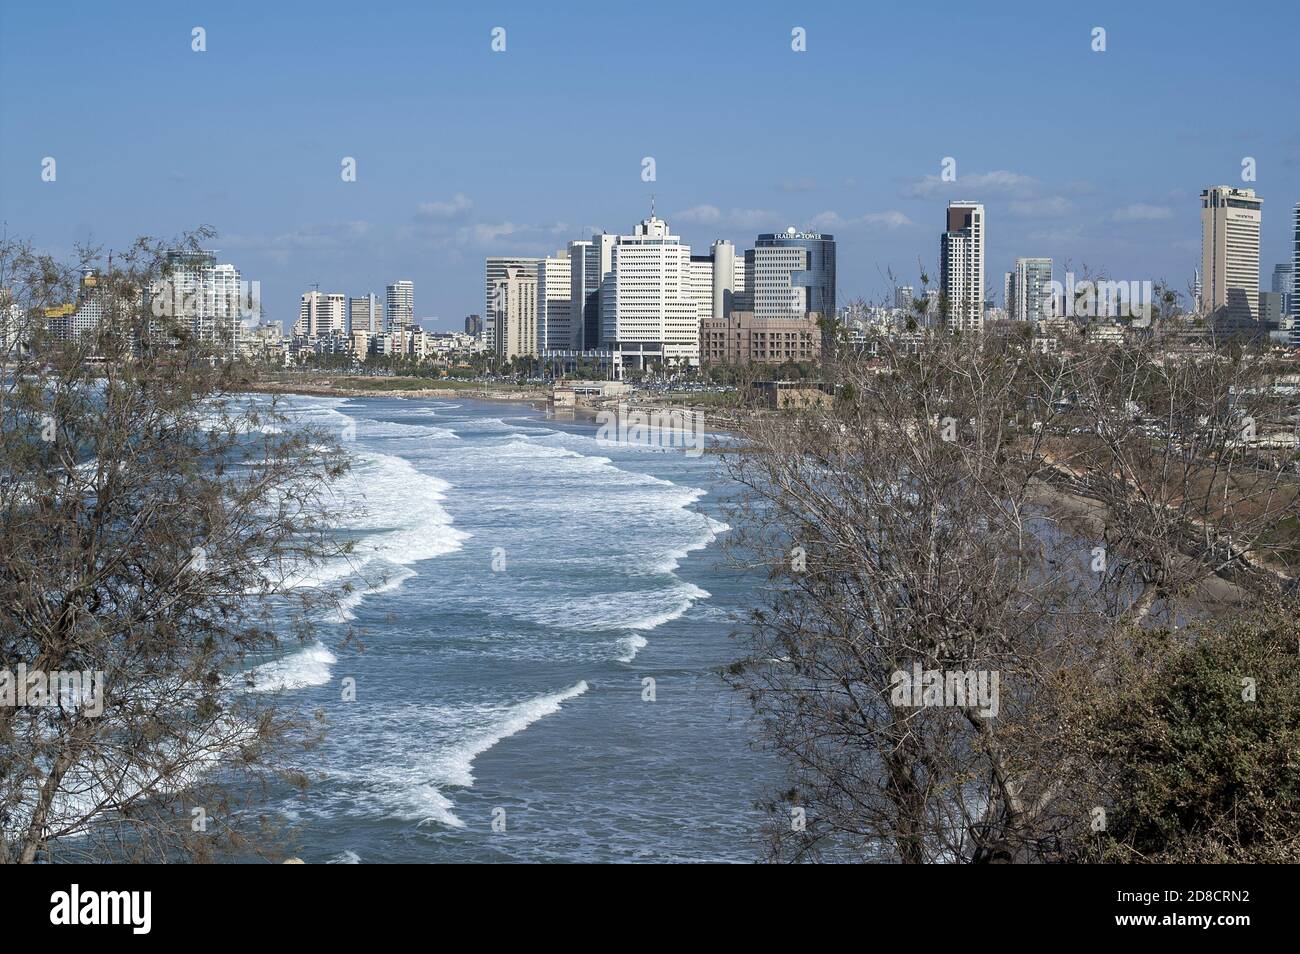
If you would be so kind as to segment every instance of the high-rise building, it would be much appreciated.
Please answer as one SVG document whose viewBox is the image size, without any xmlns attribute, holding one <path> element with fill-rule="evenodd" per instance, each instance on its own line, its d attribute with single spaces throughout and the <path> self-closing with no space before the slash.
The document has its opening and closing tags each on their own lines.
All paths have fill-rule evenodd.
<svg viewBox="0 0 1300 954">
<path fill-rule="evenodd" d="M 1256 196 L 1253 189 L 1239 189 L 1227 186 L 1216 186 L 1201 193 L 1202 251 L 1202 288 L 1200 306 L 1205 314 L 1238 322 L 1259 321 L 1260 237 L 1262 199 Z"/>
<path fill-rule="evenodd" d="M 80 340 L 86 336 L 96 334 L 101 330 L 107 316 L 106 299 L 96 270 L 89 268 L 83 270 L 79 286 L 76 307 L 69 317 L 68 332 L 68 340 Z"/>
<path fill-rule="evenodd" d="M 371 293 L 364 296 L 351 298 L 349 304 L 350 332 L 354 333 L 364 331 L 373 334 L 379 334 L 385 332 L 382 307 L 376 294 Z"/>
<path fill-rule="evenodd" d="M 712 321 L 720 322 L 734 310 L 745 290 L 745 256 L 736 256 L 733 244 L 725 240 L 716 240 L 705 255 L 692 255 L 690 261 L 690 276 L 688 284 L 690 295 L 697 303 L 701 322 Z M 752 322 L 753 316 L 751 311 L 747 316 Z"/>
<path fill-rule="evenodd" d="M 1300 203 L 1296 203 L 1293 212 L 1293 245 L 1292 280 L 1290 304 L 1291 316 L 1300 317 Z M 1297 331 L 1297 343 L 1300 343 L 1300 331 Z"/>
<path fill-rule="evenodd" d="M 489 315 L 493 336 L 493 350 L 498 357 L 508 360 L 518 356 L 537 356 L 538 302 L 538 272 L 535 264 L 505 264 L 503 275 L 495 280 L 488 296 L 495 310 Z"/>
<path fill-rule="evenodd" d="M 222 353 L 231 353 L 238 344 L 243 325 L 244 305 L 240 273 L 232 264 L 217 264 L 215 252 L 202 250 L 172 250 L 167 253 L 164 278 L 154 285 L 152 293 L 155 313 L 171 315 L 188 327 L 196 339 L 212 346 Z"/>
<path fill-rule="evenodd" d="M 696 303 L 700 319 L 711 318 L 713 314 L 714 284 L 714 259 L 711 254 L 699 255 L 692 254 L 690 258 L 687 284 L 689 295 Z"/>
<path fill-rule="evenodd" d="M 903 285 L 896 288 L 894 294 L 894 308 L 909 313 L 912 311 L 914 302 L 914 287 L 910 285 Z"/>
<path fill-rule="evenodd" d="M 483 318 L 478 314 L 469 314 L 464 321 L 464 333 L 476 338 L 483 334 Z"/>
<path fill-rule="evenodd" d="M 1281 295 L 1282 309 L 1283 316 L 1292 316 L 1296 314 L 1296 310 L 1292 295 L 1294 278 L 1294 265 L 1290 263 L 1278 263 L 1274 268 L 1272 275 L 1271 290 Z"/>
<path fill-rule="evenodd" d="M 576 350 L 593 350 L 601 347 L 602 339 L 600 292 L 603 281 L 608 277 L 612 267 L 612 249 L 618 238 L 615 234 L 601 232 L 593 235 L 591 240 L 580 240 L 569 243 L 571 283 L 570 310 L 573 336 L 571 347 Z"/>
<path fill-rule="evenodd" d="M 535 278 L 539 259 L 534 257 L 505 257 L 487 257 L 485 261 L 485 335 L 489 343 L 496 341 L 495 319 L 498 309 L 494 302 L 493 297 L 499 282 L 507 277 L 509 267 L 519 266 L 532 274 Z"/>
<path fill-rule="evenodd" d="M 300 315 L 293 328 L 292 332 L 295 337 L 316 337 L 318 333 L 318 316 L 324 296 L 318 290 L 302 294 L 300 304 Z"/>
<path fill-rule="evenodd" d="M 935 327 L 940 319 L 942 292 L 939 287 L 932 287 L 924 290 L 922 298 L 924 311 L 923 315 L 925 324 Z"/>
<path fill-rule="evenodd" d="M 346 334 L 348 327 L 347 297 L 340 293 L 323 293 L 315 290 L 301 296 L 300 315 L 293 328 L 293 336 L 314 338 Z"/>
<path fill-rule="evenodd" d="M 1008 317 L 1019 321 L 1036 322 L 1052 316 L 1052 260 L 1048 258 L 1018 258 L 1015 262 L 1015 270 L 1007 274 L 1004 304 Z"/>
<path fill-rule="evenodd" d="M 982 204 L 968 201 L 949 202 L 946 215 L 946 228 L 941 238 L 940 261 L 940 287 L 947 309 L 946 322 L 949 330 L 980 331 L 983 327 L 985 236 L 984 208 Z"/>
<path fill-rule="evenodd" d="M 640 368 L 699 364 L 700 306 L 690 291 L 690 247 L 670 232 L 669 225 L 653 214 L 636 226 L 632 235 L 620 235 L 612 245 L 610 268 L 600 288 L 601 342 L 620 354 L 623 367 Z"/>
<path fill-rule="evenodd" d="M 836 316 L 836 247 L 833 235 L 811 232 L 801 232 L 792 226 L 784 232 L 759 234 L 753 249 L 746 253 L 747 290 L 752 296 L 753 311 L 756 319 L 801 318 L 814 314 L 834 320 Z"/>
<path fill-rule="evenodd" d="M 602 274 L 600 266 L 599 251 L 594 241 L 576 240 L 569 243 L 571 285 L 570 298 L 570 315 L 572 338 L 569 346 L 575 350 L 593 349 L 597 346 L 599 338 L 599 291 Z"/>
<path fill-rule="evenodd" d="M 537 320 L 536 345 L 538 350 L 568 350 L 572 348 L 573 334 L 570 309 L 571 285 L 571 265 L 569 251 L 562 249 L 543 259 L 537 264 Z"/>
<path fill-rule="evenodd" d="M 1278 292 L 1260 290 L 1259 295 L 1259 309 L 1260 321 L 1274 329 L 1281 327 L 1281 323 L 1284 316 L 1282 294 Z"/>
<path fill-rule="evenodd" d="M 401 280 L 387 286 L 385 308 L 387 331 L 397 332 L 414 323 L 414 304 L 413 281 Z"/>
<path fill-rule="evenodd" d="M 711 317 L 718 319 L 726 317 L 733 309 L 736 295 L 746 292 L 746 268 L 744 255 L 737 256 L 733 245 L 729 241 L 718 240 L 712 246 L 711 253 L 713 262 L 712 277 L 713 288 Z"/>
<path fill-rule="evenodd" d="M 341 293 L 329 293 L 324 295 L 318 315 L 318 326 L 320 335 L 342 335 L 348 332 L 348 315 L 347 296 Z"/>
</svg>

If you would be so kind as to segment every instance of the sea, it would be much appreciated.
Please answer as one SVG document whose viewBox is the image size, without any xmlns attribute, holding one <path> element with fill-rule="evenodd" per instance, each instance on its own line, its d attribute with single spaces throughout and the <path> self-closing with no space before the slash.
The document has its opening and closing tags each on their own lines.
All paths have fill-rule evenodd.
<svg viewBox="0 0 1300 954">
<path fill-rule="evenodd" d="M 283 406 L 292 418 L 339 435 L 353 467 L 334 489 L 337 533 L 355 543 L 353 556 L 319 568 L 303 585 L 331 588 L 338 604 L 318 620 L 314 640 L 253 663 L 254 691 L 274 693 L 278 705 L 307 717 L 323 716 L 324 740 L 301 760 L 310 786 L 271 792 L 259 807 L 286 825 L 289 851 L 307 863 L 540 862 L 751 862 L 762 858 L 759 801 L 781 783 L 776 758 L 758 746 L 747 701 L 724 685 L 719 672 L 742 653 L 734 634 L 761 595 L 761 581 L 737 572 L 724 558 L 726 485 L 716 457 L 602 441 L 596 423 L 512 403 L 457 400 L 293 396 Z"/>
</svg>

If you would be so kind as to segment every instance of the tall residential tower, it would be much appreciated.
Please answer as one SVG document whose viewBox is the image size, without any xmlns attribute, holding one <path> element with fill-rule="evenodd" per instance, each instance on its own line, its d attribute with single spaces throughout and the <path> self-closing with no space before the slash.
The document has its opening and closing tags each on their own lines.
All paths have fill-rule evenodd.
<svg viewBox="0 0 1300 954">
<path fill-rule="evenodd" d="M 387 327 L 388 331 L 396 331 L 401 330 L 414 323 L 413 282 L 406 280 L 401 280 L 387 286 L 386 293 L 386 306 L 385 310 Z"/>
<path fill-rule="evenodd" d="M 1201 195 L 1202 249 L 1202 288 L 1200 306 L 1205 314 L 1240 322 L 1259 321 L 1260 237 L 1262 199 L 1251 189 L 1218 186 L 1204 190 Z"/>
<path fill-rule="evenodd" d="M 946 229 L 941 238 L 941 262 L 940 289 L 947 307 L 946 324 L 951 331 L 982 331 L 985 294 L 984 278 L 985 240 L 984 208 L 982 204 L 966 201 L 953 201 L 947 208 Z"/>
</svg>

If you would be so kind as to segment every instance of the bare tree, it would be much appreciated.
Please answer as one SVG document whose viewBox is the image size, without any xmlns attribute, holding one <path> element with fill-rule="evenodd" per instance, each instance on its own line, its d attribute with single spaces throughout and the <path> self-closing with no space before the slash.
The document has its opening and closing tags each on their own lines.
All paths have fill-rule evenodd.
<svg viewBox="0 0 1300 954">
<path fill-rule="evenodd" d="M 742 635 L 747 651 L 727 677 L 752 700 L 768 741 L 789 766 L 790 785 L 769 803 L 772 857 L 791 861 L 829 856 L 912 862 L 1053 859 L 1088 817 L 1080 814 L 1069 742 L 1074 699 L 1094 689 L 1126 646 L 1124 635 L 1137 620 L 1206 611 L 1207 585 L 1231 577 L 1228 596 L 1280 592 L 1280 577 L 1256 565 L 1278 520 L 1298 513 L 1294 484 L 1282 469 L 1256 466 L 1273 453 L 1239 437 L 1243 409 L 1270 400 L 1261 389 L 1270 371 L 1264 362 L 1086 349 L 1063 356 L 1036 354 L 1027 339 L 921 334 L 900 351 L 888 337 L 876 343 L 884 364 L 841 357 L 834 401 L 788 414 L 752 417 L 726 467 L 744 491 L 736 499 L 730 548 L 736 563 L 768 574 L 767 598 Z"/>
<path fill-rule="evenodd" d="M 314 564 L 341 551 L 328 537 L 323 503 L 331 482 L 347 466 L 333 436 L 294 425 L 275 404 L 261 408 L 229 393 L 230 367 L 209 344 L 196 339 L 187 316 L 152 307 L 168 268 L 164 246 L 144 241 L 106 261 L 88 249 L 70 269 L 14 240 L 0 246 L 0 281 L 5 331 L 0 384 L 0 665 L 12 695 L 0 709 L 0 862 L 70 859 L 207 857 L 220 848 L 259 849 L 243 837 L 260 822 L 239 812 L 237 795 L 279 770 L 282 745 L 309 732 L 278 713 L 272 696 L 247 692 L 243 674 L 248 658 L 307 635 L 315 609 L 312 596 L 294 586 Z M 177 244 L 194 251 L 206 232 Z"/>
</svg>

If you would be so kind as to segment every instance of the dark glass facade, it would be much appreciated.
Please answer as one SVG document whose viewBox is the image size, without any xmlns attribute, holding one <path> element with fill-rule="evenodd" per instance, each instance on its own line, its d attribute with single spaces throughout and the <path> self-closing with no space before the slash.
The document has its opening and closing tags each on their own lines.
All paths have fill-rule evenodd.
<svg viewBox="0 0 1300 954">
<path fill-rule="evenodd" d="M 755 248 L 794 247 L 806 249 L 808 253 L 808 267 L 804 270 L 791 272 L 791 286 L 806 288 L 807 311 L 817 313 L 832 320 L 836 319 L 836 249 L 834 237 L 825 233 L 788 232 L 760 234 L 756 239 Z M 747 282 L 752 281 L 754 257 L 747 254 Z"/>
</svg>

